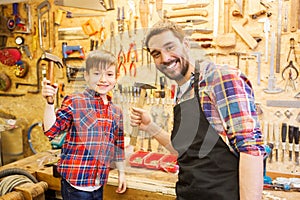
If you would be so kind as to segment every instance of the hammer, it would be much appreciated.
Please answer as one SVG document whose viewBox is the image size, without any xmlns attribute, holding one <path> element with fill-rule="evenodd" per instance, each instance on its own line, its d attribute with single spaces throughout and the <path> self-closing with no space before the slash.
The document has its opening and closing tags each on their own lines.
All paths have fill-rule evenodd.
<svg viewBox="0 0 300 200">
<path fill-rule="evenodd" d="M 144 102 L 145 102 L 146 94 L 146 90 L 149 89 L 155 89 L 157 88 L 153 86 L 148 84 L 136 82 L 135 84 L 134 82 L 134 87 L 136 87 L 140 88 L 140 96 L 137 103 L 136 107 L 139 108 L 143 108 Z M 132 127 L 132 132 L 130 136 L 130 145 L 135 146 L 137 142 L 138 128 L 139 127 Z"/>
<path fill-rule="evenodd" d="M 50 80 L 50 85 L 53 86 L 54 84 L 54 64 L 55 64 L 60 68 L 64 67 L 63 66 L 63 64 L 62 59 L 61 59 L 55 55 L 51 54 L 47 52 L 44 52 L 41 57 L 42 60 L 48 61 L 48 67 L 46 75 L 47 79 Z M 47 102 L 49 103 L 53 103 L 54 101 L 54 100 L 51 96 L 47 97 Z"/>
<path fill-rule="evenodd" d="M 236 52 L 233 52 L 229 53 L 229 55 L 233 55 L 237 56 L 237 66 L 235 67 L 239 68 L 239 63 L 241 54 L 242 55 L 246 55 L 246 53 Z"/>
</svg>

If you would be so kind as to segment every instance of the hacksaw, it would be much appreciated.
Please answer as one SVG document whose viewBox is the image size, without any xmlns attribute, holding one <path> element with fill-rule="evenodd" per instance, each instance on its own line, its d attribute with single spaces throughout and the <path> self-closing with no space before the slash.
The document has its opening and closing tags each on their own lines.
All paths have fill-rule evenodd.
<svg viewBox="0 0 300 200">
<path fill-rule="evenodd" d="M 84 9 L 88 9 L 102 11 L 107 11 L 106 6 L 104 0 L 91 0 L 87 1 L 77 0 L 54 0 L 55 5 L 62 6 L 72 7 Z"/>
</svg>

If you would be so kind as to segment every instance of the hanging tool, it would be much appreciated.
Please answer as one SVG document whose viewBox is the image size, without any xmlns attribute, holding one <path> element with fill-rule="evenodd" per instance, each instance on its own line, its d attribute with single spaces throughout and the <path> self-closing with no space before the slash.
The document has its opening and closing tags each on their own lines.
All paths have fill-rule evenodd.
<svg viewBox="0 0 300 200">
<path fill-rule="evenodd" d="M 285 8 L 284 18 L 283 31 L 286 32 L 287 32 L 288 24 L 288 5 L 286 5 Z"/>
<path fill-rule="evenodd" d="M 265 8 L 261 5 L 260 0 L 250 0 L 252 1 L 248 1 L 248 14 L 253 18 L 251 19 L 255 19 L 259 16 L 265 13 L 266 13 L 266 12 Z"/>
<path fill-rule="evenodd" d="M 12 16 L 14 16 L 8 20 L 7 23 L 7 28 L 12 31 L 13 30 L 18 26 L 21 27 L 25 25 L 25 22 L 20 18 L 19 11 L 19 3 L 14 3 L 12 4 L 13 10 Z"/>
<path fill-rule="evenodd" d="M 235 2 L 233 6 L 232 13 L 232 15 L 236 17 L 236 16 L 243 17 L 244 15 L 244 0 L 235 0 Z"/>
<path fill-rule="evenodd" d="M 274 93 L 279 93 L 283 91 L 281 88 L 277 88 L 276 85 L 276 78 L 274 74 L 274 63 L 275 45 L 276 40 L 275 37 L 275 32 L 272 32 L 271 39 L 271 45 L 270 62 L 270 72 L 268 80 L 268 88 L 264 89 L 264 92 L 269 93 L 276 94 Z"/>
<path fill-rule="evenodd" d="M 263 19 L 259 19 L 258 22 L 263 23 L 264 23 L 264 29 L 263 27 L 265 42 L 265 51 L 264 56 L 265 60 L 264 58 L 265 63 L 268 63 L 268 57 L 269 47 L 268 49 L 269 43 L 269 34 L 271 26 L 271 24 L 269 18 L 261 18 Z"/>
<path fill-rule="evenodd" d="M 288 62 L 290 59 L 291 52 L 293 51 L 294 55 L 295 62 L 297 62 L 297 57 L 295 51 L 295 39 L 294 38 L 290 38 L 290 47 L 287 59 Z"/>
<path fill-rule="evenodd" d="M 238 22 L 232 23 L 232 27 L 235 31 L 242 39 L 248 46 L 249 48 L 253 50 L 254 49 L 257 47 L 258 43 L 244 27 L 244 26 L 248 21 L 249 20 L 245 18 L 242 23 Z"/>
<path fill-rule="evenodd" d="M 282 25 L 282 14 L 283 4 L 283 0 L 278 0 L 278 4 L 277 21 L 277 43 L 276 60 L 276 68 L 275 72 L 278 73 L 280 72 L 280 68 L 281 62 L 280 64 L 281 52 L 281 41 Z"/>
<path fill-rule="evenodd" d="M 270 154 L 269 155 L 269 163 L 272 163 L 273 159 L 274 139 L 274 128 L 273 123 L 269 123 L 269 129 L 268 140 L 268 144 L 271 148 L 272 146 Z"/>
<path fill-rule="evenodd" d="M 296 86 L 294 81 L 298 78 L 299 74 L 299 73 L 297 69 L 293 64 L 293 61 L 290 61 L 288 66 L 285 67 L 282 72 L 282 76 L 283 80 L 286 80 L 285 89 L 286 92 L 289 85 L 290 86 L 294 89 L 292 90 L 296 90 Z M 288 71 L 286 74 L 287 69 Z M 294 76 L 292 75 L 295 74 Z M 296 73 L 293 73 L 294 72 Z M 287 74 L 289 75 L 286 75 Z"/>
<path fill-rule="evenodd" d="M 288 127 L 288 138 L 289 146 L 288 144 L 289 148 L 289 161 L 292 161 L 293 143 L 294 135 L 294 126 L 290 125 Z"/>
<path fill-rule="evenodd" d="M 191 3 L 183 5 L 176 5 L 171 7 L 172 10 L 179 10 L 183 9 L 198 8 L 203 8 L 208 6 L 209 4 L 209 2 L 204 2 L 202 3 Z"/>
<path fill-rule="evenodd" d="M 115 28 L 114 30 L 114 24 L 113 20 L 110 24 L 110 34 L 111 32 L 110 37 L 110 52 L 114 53 L 115 56 L 116 54 L 116 41 L 114 33 Z"/>
<path fill-rule="evenodd" d="M 284 162 L 284 156 L 286 147 L 286 143 L 287 129 L 287 125 L 286 123 L 282 123 L 281 130 L 281 136 L 282 144 L 281 142 L 282 148 L 282 162 Z"/>
<path fill-rule="evenodd" d="M 136 74 L 136 62 L 138 62 L 138 54 L 136 46 L 136 43 L 133 41 L 134 42 L 130 43 L 130 46 L 127 53 L 127 60 L 128 62 L 131 61 L 130 64 L 129 72 L 130 76 L 134 76 L 135 78 Z"/>
<path fill-rule="evenodd" d="M 102 18 L 102 22 L 100 26 L 99 34 L 100 36 L 100 43 L 102 50 L 104 47 L 104 43 L 106 39 L 106 35 L 104 22 L 104 18 Z"/>
<path fill-rule="evenodd" d="M 256 57 L 257 67 L 257 85 L 260 85 L 261 79 L 261 52 L 253 52 L 255 53 L 251 53 L 251 55 Z"/>
<path fill-rule="evenodd" d="M 218 34 L 216 38 L 216 42 L 219 47 L 234 47 L 236 44 L 236 35 L 235 33 L 231 33 L 229 32 L 230 22 L 229 12 L 230 4 L 230 0 L 224 0 L 224 15 L 223 34 Z M 219 13 L 214 13 L 214 16 L 215 20 L 219 17 Z M 216 27 L 215 27 L 213 28 L 218 28 Z"/>
<path fill-rule="evenodd" d="M 123 50 L 123 46 L 121 45 L 120 44 L 120 49 L 118 55 L 118 76 L 119 76 L 123 75 L 121 73 L 122 70 L 125 76 L 127 72 L 126 71 L 126 65 L 125 67 L 126 60 L 126 56 Z"/>
<path fill-rule="evenodd" d="M 42 24 L 42 20 L 43 16 L 47 14 L 47 18 L 48 22 L 47 30 L 51 31 L 50 30 L 50 12 L 51 6 L 48 0 L 41 2 L 37 7 L 38 22 L 38 26 L 39 40 L 40 47 L 44 52 L 46 49 L 46 47 L 44 47 L 43 39 L 42 34 L 42 29 L 43 25 Z M 49 34 L 48 39 L 48 48 L 51 49 L 50 46 L 51 39 Z"/>
<path fill-rule="evenodd" d="M 180 11 L 176 11 L 170 12 L 170 13 L 165 10 L 164 13 L 164 18 L 170 19 L 173 18 L 185 17 L 192 16 L 199 16 L 206 17 L 208 16 L 208 12 L 207 10 L 199 9 L 195 9 L 191 11 L 189 10 Z"/>
<path fill-rule="evenodd" d="M 118 6 L 117 11 L 118 9 L 117 14 L 118 30 L 119 35 L 120 33 L 120 39 L 122 42 L 122 35 L 124 31 L 124 18 L 125 20 L 124 11 L 124 7 L 122 7 L 122 14 L 121 12 L 121 8 L 119 7 Z"/>
<path fill-rule="evenodd" d="M 300 6 L 299 0 L 291 0 L 290 5 L 290 16 L 292 17 L 297 16 L 297 13 Z M 292 19 L 294 20 L 290 20 L 290 31 L 292 32 L 296 32 L 298 28 L 298 27 L 300 24 L 298 24 L 299 22 L 299 18 L 298 20 L 296 19 Z M 298 19 L 299 17 L 299 12 L 298 14 Z"/>
<path fill-rule="evenodd" d="M 69 7 L 73 7 L 83 9 L 87 9 L 101 11 L 107 11 L 105 1 L 103 0 L 90 0 L 86 1 L 78 0 L 54 0 L 55 5 Z"/>
<path fill-rule="evenodd" d="M 219 18 L 219 11 L 220 9 L 219 5 L 220 7 L 219 3 L 220 4 L 219 0 L 214 0 L 214 2 L 213 7 L 214 5 L 213 12 L 214 15 L 213 20 L 213 37 L 216 38 L 217 38 L 218 34 Z"/>
<path fill-rule="evenodd" d="M 163 6 L 163 0 L 156 0 L 156 11 L 160 19 L 163 18 L 163 8 L 162 10 Z"/>
<path fill-rule="evenodd" d="M 275 159 L 276 163 L 278 161 L 278 157 L 279 143 L 279 137 L 280 139 L 279 132 L 280 131 L 279 124 L 276 122 L 275 122 L 273 127 L 274 129 L 274 136 L 275 146 L 274 144 L 275 152 Z"/>
<path fill-rule="evenodd" d="M 246 55 L 246 53 L 238 52 L 233 52 L 229 53 L 229 55 L 233 55 L 237 56 L 237 63 L 236 67 L 239 68 L 240 64 L 239 65 L 240 61 L 240 56 L 245 55 Z"/>
<path fill-rule="evenodd" d="M 299 127 L 294 127 L 294 131 L 293 134 L 295 142 L 294 146 L 295 158 L 295 163 L 298 167 L 299 165 Z"/>
<path fill-rule="evenodd" d="M 141 27 L 144 29 L 148 28 L 148 24 L 149 10 L 148 1 L 146 0 L 140 0 L 139 3 L 139 9 L 140 19 Z"/>
<path fill-rule="evenodd" d="M 245 68 L 244 72 L 246 76 L 249 76 L 249 60 L 253 60 L 254 58 L 250 56 L 245 56 L 247 57 L 242 57 L 241 60 L 245 60 Z"/>
<path fill-rule="evenodd" d="M 114 0 L 108 0 L 108 7 L 106 4 L 106 7 L 107 11 L 114 10 Z"/>
</svg>

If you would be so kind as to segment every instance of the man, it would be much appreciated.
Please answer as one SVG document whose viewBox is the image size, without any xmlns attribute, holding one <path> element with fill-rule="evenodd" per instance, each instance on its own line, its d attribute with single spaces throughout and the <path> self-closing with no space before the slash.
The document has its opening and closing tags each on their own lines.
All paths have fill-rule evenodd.
<svg viewBox="0 0 300 200">
<path fill-rule="evenodd" d="M 176 81 L 180 92 L 177 96 L 177 104 L 174 108 L 174 125 L 171 136 L 153 122 L 149 114 L 144 109 L 132 108 L 131 119 L 131 126 L 137 126 L 147 132 L 170 151 L 178 154 L 179 173 L 176 188 L 177 200 L 205 199 L 214 200 L 258 200 L 262 199 L 263 181 L 263 157 L 265 150 L 255 108 L 253 89 L 248 79 L 238 69 L 227 66 L 217 66 L 210 62 L 201 62 L 200 70 L 194 67 L 199 65 L 190 55 L 189 43 L 182 30 L 174 23 L 167 20 L 162 20 L 154 25 L 149 31 L 145 39 L 145 45 L 153 58 L 157 69 L 171 79 Z"/>
</svg>

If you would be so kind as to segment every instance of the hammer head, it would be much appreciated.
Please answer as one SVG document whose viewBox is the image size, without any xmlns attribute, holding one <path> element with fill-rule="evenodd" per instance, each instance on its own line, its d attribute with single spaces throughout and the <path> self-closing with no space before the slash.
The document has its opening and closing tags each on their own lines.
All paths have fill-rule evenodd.
<svg viewBox="0 0 300 200">
<path fill-rule="evenodd" d="M 41 58 L 43 60 L 54 62 L 60 69 L 61 67 L 62 69 L 63 65 L 62 59 L 55 55 L 47 52 L 44 52 Z"/>
<path fill-rule="evenodd" d="M 135 82 L 134 85 L 134 87 L 138 87 L 142 89 L 156 89 L 156 87 L 149 84 L 139 82 Z"/>
</svg>

